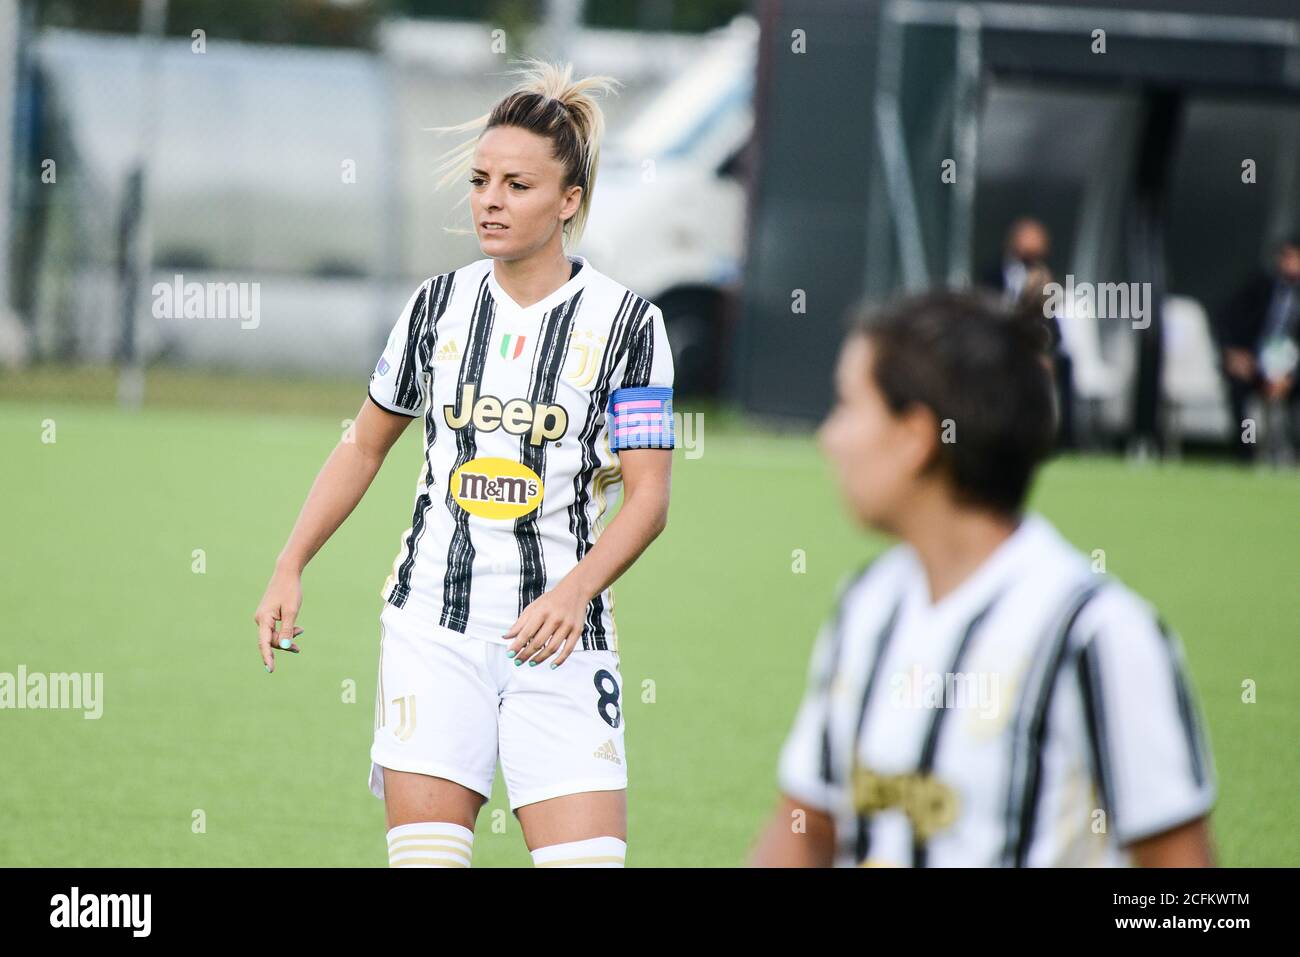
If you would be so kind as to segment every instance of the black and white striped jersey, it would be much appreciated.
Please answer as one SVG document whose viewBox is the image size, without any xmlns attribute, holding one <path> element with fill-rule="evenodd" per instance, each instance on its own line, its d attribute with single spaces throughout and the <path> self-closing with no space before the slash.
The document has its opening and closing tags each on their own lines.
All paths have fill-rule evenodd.
<svg viewBox="0 0 1300 957">
<path fill-rule="evenodd" d="M 802 806 L 828 812 L 834 820 L 838 866 L 1111 866 L 1128 864 L 1127 844 L 1207 814 L 1215 799 L 1214 773 L 1202 719 L 1188 681 L 1180 643 L 1145 602 L 1116 581 L 1100 575 L 1044 518 L 1031 515 L 959 589 L 932 605 L 923 568 L 910 546 L 893 547 L 842 588 L 836 611 L 817 637 L 805 696 L 779 759 L 781 790 Z"/>
<path fill-rule="evenodd" d="M 388 603 L 417 613 L 431 624 L 476 638 L 499 641 L 525 608 L 553 586 L 592 548 L 602 529 L 607 506 L 622 487 L 618 452 L 635 448 L 673 448 L 672 361 L 660 308 L 597 271 L 584 257 L 569 256 L 575 268 L 569 281 L 538 303 L 521 308 L 499 287 L 490 257 L 427 280 L 415 291 L 399 316 L 370 381 L 370 398 L 387 411 L 423 418 L 425 445 L 412 520 L 381 594 Z M 617 649 L 612 588 L 590 601 L 580 649 Z"/>
</svg>

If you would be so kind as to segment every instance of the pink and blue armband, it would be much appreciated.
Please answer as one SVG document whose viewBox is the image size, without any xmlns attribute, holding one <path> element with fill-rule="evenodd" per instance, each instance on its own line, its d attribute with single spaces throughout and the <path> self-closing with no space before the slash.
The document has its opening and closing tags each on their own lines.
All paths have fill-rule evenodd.
<svg viewBox="0 0 1300 957">
<path fill-rule="evenodd" d="M 608 423 L 611 451 L 645 448 L 672 449 L 675 444 L 672 410 L 672 388 L 660 386 L 622 387 L 611 394 L 608 404 Z"/>
</svg>

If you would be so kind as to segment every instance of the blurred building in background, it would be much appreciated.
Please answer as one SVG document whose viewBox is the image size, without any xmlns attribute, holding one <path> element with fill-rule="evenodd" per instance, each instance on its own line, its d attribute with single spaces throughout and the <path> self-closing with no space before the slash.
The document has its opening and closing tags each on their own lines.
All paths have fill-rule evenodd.
<svg viewBox="0 0 1300 957">
<path fill-rule="evenodd" d="M 609 124 L 588 232 L 575 250 L 664 309 L 682 395 L 720 394 L 754 415 L 807 425 L 829 406 L 832 363 L 849 305 L 938 284 L 963 288 L 999 266 L 1007 226 L 1023 215 L 1041 220 L 1052 238 L 1045 266 L 1058 283 L 1149 287 L 1148 316 L 1118 316 L 1073 300 L 1053 314 L 1072 368 L 1072 405 L 1084 444 L 1228 441 L 1234 434 L 1213 327 L 1230 294 L 1300 222 L 1300 23 L 1293 0 L 1012 0 L 776 0 L 504 1 L 483 7 L 458 0 L 316 0 L 232 7 L 198 54 L 192 34 L 208 7 L 198 0 L 172 0 L 163 40 L 150 47 L 133 34 L 151 0 L 109 4 L 0 1 L 0 22 L 17 23 L 10 219 L 10 296 L 29 358 L 121 362 L 128 339 L 137 362 L 363 375 L 414 283 L 479 258 L 462 187 L 434 191 L 434 158 L 453 141 L 428 129 L 482 115 L 508 87 L 510 60 L 525 54 L 571 59 L 578 73 L 612 73 L 625 87 L 605 104 Z M 187 282 L 256 282 L 261 294 L 257 334 L 234 323 L 153 317 L 148 290 L 179 275 Z M 130 236 L 146 235 L 148 269 L 132 309 L 121 296 Z M 147 159 L 138 211 L 130 190 L 144 137 Z"/>
<path fill-rule="evenodd" d="M 364 373 L 411 288 L 424 278 L 480 258 L 460 186 L 436 191 L 433 160 L 456 140 L 430 131 L 484 114 L 507 88 L 511 60 L 557 46 L 544 21 L 535 36 L 471 21 L 384 19 L 372 30 L 372 49 L 234 42 L 210 34 L 200 54 L 190 38 L 167 37 L 149 54 L 135 36 L 28 25 L 23 76 L 24 133 L 19 139 L 15 298 L 31 332 L 30 351 L 37 358 L 110 362 L 120 353 L 121 225 L 142 111 L 153 121 L 145 198 L 151 268 L 144 290 L 159 282 L 258 283 L 262 318 L 254 336 L 230 323 L 153 317 L 148 294 L 138 295 L 133 339 L 141 359 L 241 369 Z M 689 345 L 704 318 L 685 311 L 717 308 L 717 287 L 738 277 L 743 225 L 743 191 L 735 177 L 721 181 L 707 171 L 727 168 L 749 137 L 756 26 L 744 17 L 701 35 L 572 26 L 563 37 L 563 53 L 580 73 L 609 73 L 624 85 L 606 104 L 608 131 L 591 224 L 579 252 L 655 301 L 676 298 L 685 321 L 674 330 L 684 368 L 715 369 L 717 358 Z M 41 181 L 45 160 L 53 160 L 54 183 Z M 722 240 L 710 220 L 730 226 Z"/>
<path fill-rule="evenodd" d="M 1075 358 L 1074 391 L 1085 428 L 1095 437 L 1155 441 L 1159 434 L 1219 441 L 1233 437 L 1210 321 L 1234 289 L 1271 256 L 1277 238 L 1297 228 L 1300 119 L 1300 9 L 1290 0 L 1018 0 L 960 3 L 935 0 L 810 0 L 804 3 L 758 3 L 761 39 L 756 99 L 758 160 L 748 235 L 742 316 L 731 356 L 729 390 L 748 410 L 776 417 L 817 418 L 829 406 L 833 357 L 842 335 L 839 320 L 852 303 L 937 284 L 964 286 L 1000 257 L 1004 234 L 1012 220 L 1029 214 L 1045 222 L 1055 240 L 1049 263 L 1056 280 L 1083 283 L 1150 283 L 1155 301 L 1149 328 L 1075 308 L 1057 317 Z M 807 313 L 791 310 L 800 290 L 807 292 Z"/>
</svg>

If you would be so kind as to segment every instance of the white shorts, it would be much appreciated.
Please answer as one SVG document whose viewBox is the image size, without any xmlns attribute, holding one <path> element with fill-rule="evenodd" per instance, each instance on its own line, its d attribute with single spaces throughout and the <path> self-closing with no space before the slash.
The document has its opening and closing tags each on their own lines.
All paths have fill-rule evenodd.
<svg viewBox="0 0 1300 957">
<path fill-rule="evenodd" d="M 377 797 L 383 798 L 383 767 L 445 778 L 490 798 L 498 756 L 503 770 L 511 809 L 567 794 L 627 788 L 622 685 L 617 652 L 575 650 L 563 664 L 552 670 L 549 659 L 536 666 L 517 666 L 507 656 L 508 644 L 487 642 L 422 622 L 405 609 L 386 604 L 381 615 L 381 645 L 369 787 Z"/>
</svg>

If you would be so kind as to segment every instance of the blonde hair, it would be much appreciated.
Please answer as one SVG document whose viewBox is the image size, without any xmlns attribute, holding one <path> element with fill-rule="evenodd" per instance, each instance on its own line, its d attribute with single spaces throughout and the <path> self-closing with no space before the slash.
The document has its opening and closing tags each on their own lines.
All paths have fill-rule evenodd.
<svg viewBox="0 0 1300 957">
<path fill-rule="evenodd" d="M 576 185 L 583 188 L 578 209 L 563 225 L 563 238 L 568 243 L 575 243 L 581 236 L 588 218 L 604 129 L 604 116 L 594 94 L 613 92 L 620 82 L 611 76 L 591 76 L 573 80 L 571 64 L 555 64 L 528 57 L 512 73 L 520 77 L 519 82 L 486 114 L 458 125 L 431 128 L 437 132 L 456 133 L 478 131 L 477 135 L 442 154 L 434 173 L 442 173 L 437 185 L 439 189 L 463 177 L 469 171 L 477 142 L 484 132 L 498 126 L 514 126 L 550 139 L 555 157 L 566 170 L 562 190 Z"/>
</svg>

